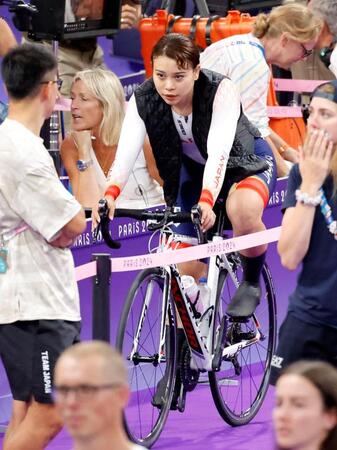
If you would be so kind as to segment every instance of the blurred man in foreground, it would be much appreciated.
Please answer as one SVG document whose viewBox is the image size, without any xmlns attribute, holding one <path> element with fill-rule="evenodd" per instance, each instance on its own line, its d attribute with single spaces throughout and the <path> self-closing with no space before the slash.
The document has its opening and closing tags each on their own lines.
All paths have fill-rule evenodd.
<svg viewBox="0 0 337 450">
<path fill-rule="evenodd" d="M 127 437 L 123 425 L 123 411 L 129 399 L 129 389 L 127 381 L 127 372 L 122 356 L 107 343 L 98 341 L 91 341 L 74 345 L 63 353 L 56 364 L 55 373 L 55 401 L 63 421 L 74 441 L 74 450 L 144 450 L 144 448 L 130 442 Z"/>
</svg>

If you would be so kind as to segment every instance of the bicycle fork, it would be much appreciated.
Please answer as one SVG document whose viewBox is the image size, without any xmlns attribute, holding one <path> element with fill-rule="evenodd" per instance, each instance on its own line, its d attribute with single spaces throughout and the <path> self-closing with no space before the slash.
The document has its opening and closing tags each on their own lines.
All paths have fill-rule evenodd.
<svg viewBox="0 0 337 450">
<path fill-rule="evenodd" d="M 168 271 L 165 271 L 164 274 L 165 280 L 163 284 L 163 297 L 161 318 L 160 333 L 160 337 L 157 354 L 147 357 L 140 357 L 138 353 L 139 342 L 139 338 L 150 302 L 152 297 L 153 291 L 154 286 L 152 281 L 149 282 L 146 288 L 146 291 L 138 323 L 137 324 L 137 328 L 133 342 L 132 349 L 130 353 L 130 359 L 134 361 L 134 356 L 137 355 L 138 362 L 151 362 L 155 365 L 157 365 L 165 360 L 165 352 L 163 351 L 165 343 L 165 335 L 166 315 L 168 312 L 168 304 L 170 279 L 170 275 Z"/>
</svg>

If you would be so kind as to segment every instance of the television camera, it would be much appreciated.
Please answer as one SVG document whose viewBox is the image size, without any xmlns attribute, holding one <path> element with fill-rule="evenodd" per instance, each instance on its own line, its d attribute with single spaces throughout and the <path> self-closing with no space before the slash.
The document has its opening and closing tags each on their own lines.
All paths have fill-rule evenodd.
<svg viewBox="0 0 337 450">
<path fill-rule="evenodd" d="M 29 37 L 35 40 L 39 40 L 43 39 L 56 41 L 99 36 L 112 36 L 118 31 L 120 24 L 121 0 L 30 0 L 30 4 L 24 0 L 0 0 L 0 5 L 7 5 L 9 9 L 14 15 L 13 22 L 17 29 L 24 32 L 27 32 Z"/>
</svg>

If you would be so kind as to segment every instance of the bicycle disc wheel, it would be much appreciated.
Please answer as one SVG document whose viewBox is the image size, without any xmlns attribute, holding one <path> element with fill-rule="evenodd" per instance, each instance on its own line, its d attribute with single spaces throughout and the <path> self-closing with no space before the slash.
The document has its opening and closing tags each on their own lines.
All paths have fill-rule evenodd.
<svg viewBox="0 0 337 450">
<path fill-rule="evenodd" d="M 129 291 L 118 328 L 117 337 L 117 347 L 127 361 L 128 377 L 131 393 L 130 401 L 124 412 L 125 428 L 130 439 L 139 444 L 150 448 L 158 438 L 166 421 L 172 399 L 175 379 L 175 353 L 176 349 L 175 336 L 175 311 L 172 307 L 168 286 L 170 281 L 167 273 L 160 269 L 146 269 L 138 274 Z M 165 401 L 160 409 L 152 405 L 158 382 L 165 375 L 166 379 Z M 161 330 L 165 325 L 166 335 L 165 342 L 160 342 Z M 167 300 L 168 304 L 166 319 L 162 317 L 163 306 Z"/>
<path fill-rule="evenodd" d="M 209 380 L 213 398 L 219 413 L 226 422 L 233 426 L 243 425 L 251 421 L 258 411 L 262 403 L 268 388 L 270 373 L 271 360 L 274 350 L 276 338 L 276 305 L 274 289 L 268 266 L 264 265 L 260 282 L 262 290 L 261 300 L 255 314 L 261 336 L 260 340 L 246 347 L 240 348 L 232 355 L 223 357 L 219 371 L 209 372 Z M 237 288 L 226 269 L 220 272 L 213 341 L 215 345 L 220 322 L 229 302 Z M 257 324 L 252 318 L 246 323 L 238 323 L 228 322 L 226 337 L 226 347 L 244 340 L 256 336 Z M 234 254 L 228 257 L 235 271 L 238 281 L 242 280 L 242 270 L 238 256 Z"/>
</svg>

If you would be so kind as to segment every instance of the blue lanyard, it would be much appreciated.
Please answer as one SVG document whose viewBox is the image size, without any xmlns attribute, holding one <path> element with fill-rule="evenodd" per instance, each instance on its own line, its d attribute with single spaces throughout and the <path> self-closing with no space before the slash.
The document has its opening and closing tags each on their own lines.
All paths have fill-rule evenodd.
<svg viewBox="0 0 337 450">
<path fill-rule="evenodd" d="M 325 219 L 328 228 L 331 234 L 332 233 L 333 234 L 335 239 L 337 240 L 337 222 L 333 217 L 331 208 L 327 201 L 327 199 L 324 192 L 322 188 L 320 188 L 321 198 L 320 205 L 320 209 Z"/>
<path fill-rule="evenodd" d="M 242 45 L 248 45 L 246 44 L 253 46 L 257 48 L 261 51 L 264 58 L 265 58 L 265 51 L 264 47 L 260 44 L 256 42 L 248 41 L 242 41 L 238 40 L 238 41 L 233 42 L 233 44 Z"/>
</svg>

